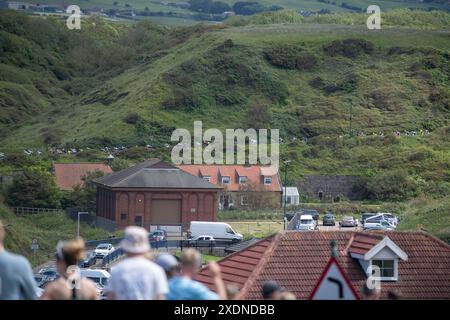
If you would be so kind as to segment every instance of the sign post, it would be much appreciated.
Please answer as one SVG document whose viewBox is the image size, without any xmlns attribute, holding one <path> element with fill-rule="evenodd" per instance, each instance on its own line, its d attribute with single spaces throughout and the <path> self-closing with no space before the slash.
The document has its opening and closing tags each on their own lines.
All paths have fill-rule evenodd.
<svg viewBox="0 0 450 320">
<path fill-rule="evenodd" d="M 325 267 L 323 272 L 312 292 L 309 298 L 311 300 L 359 300 L 359 296 L 342 268 L 334 256 L 332 256 Z"/>
<path fill-rule="evenodd" d="M 35 260 L 36 253 L 39 248 L 39 244 L 37 239 L 35 238 L 32 239 L 31 249 L 33 252 L 33 262 L 36 262 L 36 258 Z"/>
</svg>

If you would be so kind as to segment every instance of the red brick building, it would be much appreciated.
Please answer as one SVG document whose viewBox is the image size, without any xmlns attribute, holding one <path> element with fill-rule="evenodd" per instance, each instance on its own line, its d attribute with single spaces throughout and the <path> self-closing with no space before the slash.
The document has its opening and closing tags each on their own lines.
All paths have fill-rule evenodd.
<svg viewBox="0 0 450 320">
<path fill-rule="evenodd" d="M 225 210 L 232 208 L 253 209 L 262 209 L 277 208 L 281 206 L 282 194 L 281 181 L 278 173 L 273 167 L 257 165 L 180 165 L 179 168 L 189 173 L 219 186 L 223 187 L 223 193 L 221 194 L 219 203 L 220 209 Z"/>
<path fill-rule="evenodd" d="M 134 166 L 95 180 L 97 187 L 97 216 L 115 221 L 119 228 L 123 228 L 129 225 L 138 225 L 150 229 L 150 225 L 182 225 L 184 230 L 188 228 L 190 221 L 198 220 L 209 221 L 215 221 L 217 216 L 219 192 L 221 188 L 198 177 L 194 176 L 158 159 L 150 159 Z"/>
<path fill-rule="evenodd" d="M 403 299 L 450 299 L 450 246 L 428 233 L 420 231 L 361 232 L 343 231 L 309 232 L 288 231 L 261 240 L 218 261 L 225 283 L 237 285 L 240 290 L 239 299 L 262 299 L 261 289 L 265 281 L 273 280 L 300 299 L 308 299 L 318 281 L 331 254 L 330 242 L 335 239 L 337 247 L 337 260 L 359 294 L 367 279 L 368 265 L 380 265 L 381 298 L 386 300 L 389 292 L 394 292 Z M 213 281 L 208 270 L 204 268 L 196 278 L 214 290 Z"/>
<path fill-rule="evenodd" d="M 67 191 L 71 190 L 78 185 L 82 185 L 82 182 L 81 178 L 90 172 L 100 171 L 106 174 L 112 173 L 111 167 L 105 164 L 99 163 L 59 163 L 57 164 L 53 164 L 52 170 L 56 181 L 57 186 L 62 190 Z"/>
</svg>

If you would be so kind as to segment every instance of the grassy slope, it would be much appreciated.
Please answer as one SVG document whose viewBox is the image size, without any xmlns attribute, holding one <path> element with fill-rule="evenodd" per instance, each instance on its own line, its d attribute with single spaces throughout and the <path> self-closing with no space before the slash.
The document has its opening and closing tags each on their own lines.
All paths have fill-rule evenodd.
<svg viewBox="0 0 450 320">
<path fill-rule="evenodd" d="M 76 237 L 77 227 L 77 223 L 67 217 L 63 214 L 46 214 L 32 215 L 24 217 L 17 217 L 12 213 L 2 204 L 0 204 L 0 219 L 7 228 L 7 233 L 5 245 L 7 250 L 23 255 L 30 259 L 34 266 L 41 264 L 53 258 L 55 248 L 58 241 L 70 239 Z M 93 228 L 83 223 L 80 226 L 80 233 L 83 238 L 91 240 L 96 239 L 103 239 L 110 235 L 108 232 L 102 229 Z M 40 246 L 35 258 L 31 249 L 31 243 L 33 238 L 37 238 Z"/>
<path fill-rule="evenodd" d="M 399 225 L 399 229 L 404 230 L 414 229 L 420 227 L 436 235 L 446 241 L 450 242 L 450 197 L 448 195 L 440 199 L 419 198 L 409 202 L 405 208 L 403 218 Z"/>
<path fill-rule="evenodd" d="M 218 89 L 209 85 L 216 82 L 213 49 L 227 39 L 232 39 L 235 45 L 230 51 L 218 54 L 236 61 L 243 58 L 242 51 L 247 50 L 246 62 L 263 75 L 268 76 L 269 84 L 282 82 L 288 89 L 287 104 L 270 102 L 273 115 L 272 127 L 281 129 L 282 137 L 299 136 L 305 131 L 319 133 L 321 138 L 316 146 L 299 144 L 282 146 L 282 153 L 294 155 L 296 165 L 293 173 L 315 172 L 351 174 L 379 168 L 393 168 L 402 166 L 405 158 L 421 147 L 430 153 L 429 161 L 407 164 L 420 170 L 430 165 L 441 167 L 449 158 L 445 132 L 432 136 L 383 142 L 378 139 L 361 139 L 339 140 L 337 136 L 346 132 L 348 124 L 348 98 L 354 98 L 353 125 L 355 132 L 361 131 L 370 132 L 417 129 L 431 122 L 438 127 L 448 122 L 448 114 L 430 107 L 418 107 L 418 101 L 427 98 L 433 87 L 428 82 L 410 75 L 409 68 L 413 63 L 419 62 L 427 56 L 419 52 L 411 55 L 386 55 L 387 50 L 394 46 L 414 46 L 418 37 L 423 48 L 433 47 L 444 51 L 450 47 L 450 39 L 439 32 L 389 29 L 382 32 L 371 32 L 356 26 L 300 25 L 269 25 L 222 29 L 196 36 L 189 41 L 173 48 L 165 55 L 153 63 L 143 64 L 129 69 L 107 82 L 119 92 L 130 92 L 126 97 L 109 105 L 73 103 L 77 107 L 60 105 L 49 113 L 43 113 L 32 119 L 32 123 L 16 130 L 5 140 L 5 147 L 40 145 L 42 137 L 33 133 L 49 128 L 60 133 L 63 142 L 78 142 L 92 138 L 113 137 L 122 140 L 137 134 L 133 125 L 125 124 L 122 120 L 127 113 L 136 112 L 148 119 L 153 115 L 156 122 L 192 129 L 194 119 L 202 119 L 205 127 L 238 127 L 244 123 L 247 116 L 248 105 L 263 94 L 259 91 L 249 93 L 249 99 L 233 106 L 220 106 L 213 98 Z M 273 45 L 301 45 L 318 55 L 320 63 L 313 71 L 302 72 L 275 68 L 264 61 L 262 50 Z M 354 59 L 339 57 L 331 58 L 324 55 L 320 48 L 334 39 L 344 39 L 349 37 L 361 37 L 373 43 L 378 50 L 370 56 L 361 56 Z M 167 109 L 161 106 L 162 102 L 173 94 L 173 88 L 163 78 L 169 73 L 193 82 L 192 89 L 199 97 L 199 106 L 191 110 L 180 108 Z M 310 86 L 308 82 L 318 75 L 330 81 L 339 81 L 342 71 L 355 73 L 360 78 L 356 92 L 327 94 Z M 371 100 L 366 96 L 375 90 L 387 91 L 397 109 L 391 111 L 370 107 Z M 249 89 L 231 85 L 228 89 L 232 95 L 246 95 Z M 178 67 L 184 63 L 194 63 L 194 71 L 187 73 Z M 393 161 L 387 161 L 386 154 L 392 154 Z M 334 109 L 332 113 L 326 112 L 330 105 Z M 202 70 L 204 64 L 213 70 Z M 311 151 L 316 156 L 305 156 Z M 201 56 L 201 65 L 195 64 Z M 190 89 L 188 84 L 181 89 Z"/>
</svg>

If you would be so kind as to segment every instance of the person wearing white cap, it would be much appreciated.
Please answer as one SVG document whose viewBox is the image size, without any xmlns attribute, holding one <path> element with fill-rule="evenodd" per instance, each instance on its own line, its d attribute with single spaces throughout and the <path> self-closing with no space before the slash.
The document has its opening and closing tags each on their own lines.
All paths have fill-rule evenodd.
<svg viewBox="0 0 450 320">
<path fill-rule="evenodd" d="M 168 291 L 168 285 L 166 275 L 163 269 L 152 261 L 148 260 L 145 256 L 150 250 L 148 235 L 147 231 L 143 228 L 135 226 L 130 226 L 125 229 L 124 239 L 121 241 L 120 246 L 127 256 L 124 259 L 111 269 L 111 276 L 108 291 L 108 298 L 118 300 L 149 300 L 164 299 Z"/>
</svg>

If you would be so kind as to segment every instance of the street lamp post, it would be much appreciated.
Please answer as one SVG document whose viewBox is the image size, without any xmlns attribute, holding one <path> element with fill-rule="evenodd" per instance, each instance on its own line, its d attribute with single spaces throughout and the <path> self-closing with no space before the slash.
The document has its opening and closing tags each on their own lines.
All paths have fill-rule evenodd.
<svg viewBox="0 0 450 320">
<path fill-rule="evenodd" d="M 286 212 L 287 194 L 287 171 L 290 160 L 285 160 L 284 162 L 285 166 L 285 170 L 284 185 L 284 199 L 283 216 L 283 222 L 284 230 L 286 230 Z"/>
<path fill-rule="evenodd" d="M 80 227 L 80 215 L 85 214 L 90 214 L 87 212 L 78 212 L 77 223 L 77 239 L 79 239 Z"/>
</svg>

